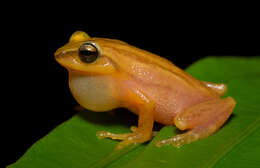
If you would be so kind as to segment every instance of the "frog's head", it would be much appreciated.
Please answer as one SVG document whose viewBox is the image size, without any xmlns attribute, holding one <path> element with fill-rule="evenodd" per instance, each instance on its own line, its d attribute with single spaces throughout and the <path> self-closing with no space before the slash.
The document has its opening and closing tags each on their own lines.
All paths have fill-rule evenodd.
<svg viewBox="0 0 260 168">
<path fill-rule="evenodd" d="M 101 38 L 92 38 L 84 32 L 80 31 L 76 31 L 70 38 L 69 42 L 65 45 L 57 50 L 55 53 L 55 60 L 63 66 L 70 71 L 74 71 L 87 74 L 107 74 L 112 73 L 116 71 L 116 64 L 112 57 L 119 53 L 112 52 L 114 51 L 111 46 L 126 45 L 126 43 L 117 40 L 113 40 Z"/>
</svg>

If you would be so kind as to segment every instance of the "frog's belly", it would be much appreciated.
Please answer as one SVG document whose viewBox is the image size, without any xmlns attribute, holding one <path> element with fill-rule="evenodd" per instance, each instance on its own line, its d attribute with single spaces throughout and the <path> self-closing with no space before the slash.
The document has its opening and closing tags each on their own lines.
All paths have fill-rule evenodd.
<svg viewBox="0 0 260 168">
<path fill-rule="evenodd" d="M 186 108 L 188 108 L 194 105 L 213 98 L 208 95 L 197 91 L 190 91 L 190 90 L 186 88 L 186 90 L 181 88 L 172 87 L 166 88 L 155 88 L 152 86 L 147 86 L 142 89 L 147 96 L 152 99 L 155 103 L 155 121 L 167 125 L 174 125 L 173 120 L 175 116 Z"/>
<path fill-rule="evenodd" d="M 117 107 L 118 103 L 113 96 L 113 90 L 116 89 L 111 86 L 113 86 L 109 77 L 101 76 L 86 76 L 78 74 L 72 73 L 70 75 L 70 89 L 72 93 L 72 94 L 78 103 L 85 108 L 95 111 L 105 111 L 110 110 Z"/>
</svg>

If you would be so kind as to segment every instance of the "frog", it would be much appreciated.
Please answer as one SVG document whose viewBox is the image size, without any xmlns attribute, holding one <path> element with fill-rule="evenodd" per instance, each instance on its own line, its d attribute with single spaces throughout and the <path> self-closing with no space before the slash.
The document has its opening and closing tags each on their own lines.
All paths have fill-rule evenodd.
<svg viewBox="0 0 260 168">
<path fill-rule="evenodd" d="M 137 126 L 131 126 L 129 133 L 118 134 L 101 130 L 96 133 L 99 138 L 108 138 L 120 141 L 114 149 L 121 149 L 131 144 L 141 144 L 150 141 L 153 137 L 153 128 L 155 122 L 168 126 L 175 126 L 183 132 L 167 139 L 157 140 L 154 144 L 158 147 L 170 144 L 176 147 L 179 147 L 207 137 L 218 131 L 226 122 L 231 115 L 235 107 L 236 103 L 235 99 L 230 96 L 224 96 L 227 91 L 227 85 L 223 83 L 214 83 L 196 79 L 167 59 L 129 44 L 120 40 L 97 37 L 91 37 L 83 31 L 76 31 L 71 36 L 68 42 L 63 46 L 57 49 L 54 55 L 56 61 L 68 71 L 69 87 L 72 94 L 75 99 L 83 108 L 96 112 L 106 112 L 118 108 L 125 108 L 132 112 L 138 116 L 138 122 Z"/>
</svg>

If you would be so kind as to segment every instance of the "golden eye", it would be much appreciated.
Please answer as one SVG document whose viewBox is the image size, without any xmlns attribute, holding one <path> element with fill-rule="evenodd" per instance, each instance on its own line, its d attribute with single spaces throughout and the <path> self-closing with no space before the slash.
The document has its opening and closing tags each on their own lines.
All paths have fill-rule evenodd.
<svg viewBox="0 0 260 168">
<path fill-rule="evenodd" d="M 80 46 L 79 51 L 79 58 L 80 58 L 82 62 L 88 63 L 92 63 L 93 62 L 98 58 L 99 54 L 97 47 L 92 43 L 88 42 L 87 42 L 85 43 L 84 43 Z"/>
</svg>

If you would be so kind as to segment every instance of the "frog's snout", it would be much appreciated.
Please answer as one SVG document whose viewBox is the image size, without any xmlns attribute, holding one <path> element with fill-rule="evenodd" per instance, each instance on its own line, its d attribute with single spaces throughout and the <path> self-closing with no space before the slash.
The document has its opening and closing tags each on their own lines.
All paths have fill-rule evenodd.
<svg viewBox="0 0 260 168">
<path fill-rule="evenodd" d="M 55 59 L 59 57 L 60 57 L 61 51 L 57 50 L 54 54 Z"/>
<path fill-rule="evenodd" d="M 60 58 L 65 55 L 67 54 L 67 50 L 63 47 L 62 47 L 58 49 L 57 49 L 55 53 L 54 52 L 55 59 Z"/>
<path fill-rule="evenodd" d="M 66 54 L 65 53 L 64 50 L 59 49 L 57 50 L 56 51 L 54 54 L 55 59 L 62 57 L 62 55 Z"/>
<path fill-rule="evenodd" d="M 76 49 L 67 49 L 64 47 L 59 48 L 54 54 L 56 60 L 57 59 L 71 56 L 75 53 Z"/>
<path fill-rule="evenodd" d="M 67 52 L 61 48 L 59 49 L 54 53 L 54 57 L 57 62 L 63 66 L 64 66 L 66 67 L 69 63 L 71 61 L 67 60 L 69 59 L 69 56 Z"/>
</svg>

